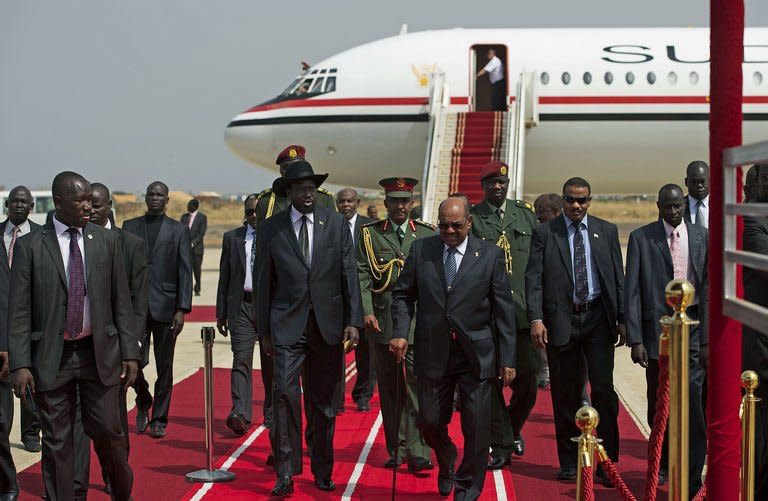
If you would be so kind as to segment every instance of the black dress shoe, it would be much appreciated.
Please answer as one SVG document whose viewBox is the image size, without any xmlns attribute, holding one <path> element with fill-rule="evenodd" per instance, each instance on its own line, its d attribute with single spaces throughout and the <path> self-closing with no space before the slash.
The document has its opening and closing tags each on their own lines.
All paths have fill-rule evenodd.
<svg viewBox="0 0 768 501">
<path fill-rule="evenodd" d="M 449 471 L 445 472 L 441 471 L 438 475 L 438 491 L 441 496 L 449 496 L 454 487 L 454 471 L 452 467 Z"/>
<path fill-rule="evenodd" d="M 150 427 L 150 432 L 149 434 L 151 438 L 156 439 L 162 438 L 166 436 L 166 430 L 165 426 L 158 424 L 152 424 Z"/>
<path fill-rule="evenodd" d="M 367 402 L 362 401 L 357 403 L 357 410 L 361 412 L 367 412 L 371 410 L 370 404 Z"/>
<path fill-rule="evenodd" d="M 576 479 L 576 466 L 565 466 L 560 469 L 557 475 L 557 480 L 563 480 L 570 481 Z"/>
<path fill-rule="evenodd" d="M 506 455 L 492 455 L 490 461 L 488 462 L 487 469 L 490 470 L 498 470 L 502 468 L 506 465 L 510 464 L 511 460 L 510 461 L 510 456 Z"/>
<path fill-rule="evenodd" d="M 668 474 L 666 470 L 662 469 L 659 470 L 658 479 L 658 486 L 662 486 L 667 483 L 667 478 Z"/>
<path fill-rule="evenodd" d="M 274 456 L 271 452 L 267 457 L 266 461 L 266 465 L 269 466 L 274 466 Z"/>
<path fill-rule="evenodd" d="M 598 466 L 596 473 L 596 477 L 599 479 L 603 486 L 611 488 L 615 486 L 613 481 L 608 475 L 602 468 L 601 466 Z"/>
<path fill-rule="evenodd" d="M 18 498 L 18 492 L 12 491 L 13 492 L 9 492 L 1 494 L 0 495 L 0 501 L 16 501 Z"/>
<path fill-rule="evenodd" d="M 325 479 L 315 478 L 314 482 L 316 487 L 321 490 L 326 491 L 335 491 L 336 487 L 335 483 L 330 479 Z"/>
<path fill-rule="evenodd" d="M 525 442 L 522 436 L 518 436 L 518 437 L 513 443 L 513 447 L 512 451 L 515 455 L 519 456 L 523 456 L 525 452 Z"/>
<path fill-rule="evenodd" d="M 408 472 L 415 473 L 421 471 L 427 470 L 431 470 L 434 468 L 434 464 L 428 459 L 419 457 L 415 457 L 408 460 Z"/>
<path fill-rule="evenodd" d="M 23 442 L 23 446 L 26 451 L 34 453 L 41 452 L 41 443 L 39 438 L 33 437 L 32 438 L 24 439 Z"/>
<path fill-rule="evenodd" d="M 287 477 L 280 477 L 276 483 L 275 487 L 271 490 L 271 495 L 276 496 L 287 496 L 293 493 L 294 489 L 293 481 L 291 477 L 285 476 Z"/>
<path fill-rule="evenodd" d="M 395 460 L 392 456 L 385 462 L 384 467 L 387 468 L 394 468 L 395 464 Z M 397 463 L 398 466 L 402 464 L 403 462 L 402 458 L 398 458 Z"/>
<path fill-rule="evenodd" d="M 137 433 L 144 433 L 148 426 L 149 422 L 148 413 L 149 409 L 147 408 L 145 409 L 137 406 L 136 423 Z"/>
<path fill-rule="evenodd" d="M 228 415 L 226 422 L 226 426 L 236 435 L 240 436 L 244 435 L 247 429 L 247 425 L 246 421 L 242 415 L 238 413 Z"/>
</svg>

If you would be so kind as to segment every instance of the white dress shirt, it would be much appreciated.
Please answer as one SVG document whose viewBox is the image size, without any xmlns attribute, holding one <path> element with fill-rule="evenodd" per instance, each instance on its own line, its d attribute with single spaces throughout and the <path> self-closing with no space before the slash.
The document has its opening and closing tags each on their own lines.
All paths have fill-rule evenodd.
<svg viewBox="0 0 768 501">
<path fill-rule="evenodd" d="M 79 334 L 67 333 L 78 339 L 92 334 L 90 307 L 90 298 L 88 294 L 86 258 L 84 246 L 83 229 L 77 227 L 78 231 L 77 242 L 83 261 L 84 278 L 86 286 L 85 291 L 83 317 L 83 331 Z M 69 227 L 60 222 L 54 214 L 53 221 L 63 261 L 67 283 L 67 287 L 69 284 L 69 275 L 70 235 L 68 231 Z"/>
<path fill-rule="evenodd" d="M 486 65 L 483 69 L 489 75 L 489 79 L 492 85 L 504 79 L 503 65 L 500 59 L 495 55 Z"/>
<path fill-rule="evenodd" d="M 359 214 L 355 213 L 352 218 L 350 218 L 347 222 L 349 226 L 352 238 L 353 246 L 354 248 L 356 245 L 355 236 L 355 226 L 358 215 Z"/>
<path fill-rule="evenodd" d="M 256 235 L 255 236 L 256 231 L 249 225 L 246 225 L 245 248 L 245 272 L 244 291 L 248 292 L 252 292 L 252 267 L 250 266 L 251 260 L 252 245 Z"/>
<path fill-rule="evenodd" d="M 694 224 L 698 224 L 697 218 L 697 205 L 700 201 L 690 195 L 686 198 L 688 199 L 689 209 L 691 217 L 691 222 Z M 702 208 L 702 222 L 704 227 L 707 228 L 709 227 L 709 195 L 701 200 Z"/>
<path fill-rule="evenodd" d="M 456 260 L 456 268 L 457 274 L 460 267 L 461 263 L 467 247 L 468 241 L 468 237 L 466 237 L 463 242 L 456 247 L 455 262 Z M 447 260 L 448 256 L 448 250 L 450 247 L 444 243 L 443 250 L 443 263 L 445 264 Z"/>
<path fill-rule="evenodd" d="M 189 212 L 188 228 L 191 229 L 195 218 L 198 212 L 199 211 L 195 211 L 190 213 Z"/>
<path fill-rule="evenodd" d="M 302 223 L 302 215 L 307 217 L 307 226 L 309 249 L 309 254 L 310 258 L 309 261 L 311 264 L 312 258 L 314 213 L 304 214 L 300 212 L 291 204 L 290 214 L 295 235 L 298 241 L 300 230 Z"/>
<path fill-rule="evenodd" d="M 103 226 L 104 228 L 109 230 L 112 229 L 112 225 L 110 220 L 108 219 L 107 218 L 106 224 Z"/>
<path fill-rule="evenodd" d="M 5 249 L 7 253 L 10 251 L 10 245 L 12 241 L 14 228 L 16 228 L 10 220 L 9 218 L 6 222 L 5 233 L 4 231 L 3 237 Z M 31 230 L 30 222 L 26 220 L 19 226 L 19 232 L 17 236 L 17 239 L 24 235 L 28 234 Z"/>
</svg>

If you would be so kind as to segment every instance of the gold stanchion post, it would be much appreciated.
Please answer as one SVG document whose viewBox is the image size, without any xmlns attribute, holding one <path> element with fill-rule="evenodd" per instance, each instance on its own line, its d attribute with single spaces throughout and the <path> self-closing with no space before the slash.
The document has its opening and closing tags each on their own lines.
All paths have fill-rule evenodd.
<svg viewBox="0 0 768 501">
<path fill-rule="evenodd" d="M 756 403 L 762 399 L 754 397 L 754 392 L 759 384 L 759 379 L 757 373 L 751 370 L 747 370 L 742 373 L 740 380 L 741 386 L 746 392 L 742 401 L 742 440 L 741 473 L 741 484 L 740 501 L 754 501 L 755 448 L 755 411 Z"/>
<path fill-rule="evenodd" d="M 687 501 L 689 497 L 688 475 L 689 470 L 689 347 L 690 326 L 698 324 L 698 321 L 691 320 L 686 314 L 686 310 L 695 298 L 695 289 L 690 282 L 683 280 L 673 280 L 667 286 L 665 292 L 667 304 L 675 310 L 673 316 L 665 316 L 660 320 L 662 327 L 669 335 L 670 409 L 668 426 L 669 444 L 669 499 L 673 501 Z"/>
<path fill-rule="evenodd" d="M 584 406 L 578 410 L 574 420 L 577 426 L 582 432 L 580 436 L 572 438 L 571 440 L 578 443 L 577 480 L 576 501 L 583 501 L 586 499 L 582 477 L 582 472 L 583 468 L 592 466 L 594 457 L 595 449 L 598 443 L 598 439 L 594 436 L 594 431 L 599 423 L 599 415 L 595 408 Z"/>
</svg>

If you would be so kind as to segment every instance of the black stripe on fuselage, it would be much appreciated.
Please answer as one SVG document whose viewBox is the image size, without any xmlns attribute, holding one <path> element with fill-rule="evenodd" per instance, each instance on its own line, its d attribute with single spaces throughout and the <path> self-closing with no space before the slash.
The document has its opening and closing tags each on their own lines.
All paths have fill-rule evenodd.
<svg viewBox="0 0 768 501">
<path fill-rule="evenodd" d="M 319 115 L 279 117 L 259 119 L 252 119 L 236 120 L 229 123 L 228 127 L 250 126 L 257 125 L 298 124 L 339 123 L 384 123 L 407 122 L 425 122 L 429 121 L 429 114 L 394 114 L 390 115 L 380 114 L 350 114 L 348 115 Z"/>
</svg>

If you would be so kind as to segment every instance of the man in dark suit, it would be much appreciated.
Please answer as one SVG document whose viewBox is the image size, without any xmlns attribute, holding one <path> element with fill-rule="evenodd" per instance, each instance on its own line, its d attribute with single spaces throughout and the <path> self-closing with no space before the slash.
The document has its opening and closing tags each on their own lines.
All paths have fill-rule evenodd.
<svg viewBox="0 0 768 501">
<path fill-rule="evenodd" d="M 393 293 L 392 314 L 394 329 L 390 347 L 398 362 L 404 357 L 413 313 L 417 310 L 414 337 L 416 349 L 414 355 L 418 389 L 420 426 L 425 440 L 435 451 L 439 465 L 438 488 L 441 495 L 448 496 L 455 485 L 455 500 L 474 500 L 480 496 L 485 478 L 490 442 L 490 414 L 492 382 L 497 377 L 509 385 L 514 378 L 516 331 L 513 299 L 503 251 L 494 244 L 469 235 L 473 221 L 465 199 L 454 197 L 441 202 L 438 215 L 440 235 L 415 240 Z M 464 437 L 464 455 L 458 471 L 454 470 L 458 453 L 446 430 L 453 412 L 453 396 L 457 385 L 461 400 L 461 418 Z"/>
<path fill-rule="evenodd" d="M 363 330 L 359 332 L 360 338 L 358 346 L 355 350 L 355 360 L 357 376 L 351 395 L 359 411 L 365 412 L 370 410 L 369 402 L 373 395 L 376 382 L 376 375 L 373 350 L 370 336 Z M 336 205 L 338 212 L 343 215 L 347 223 L 355 248 L 355 256 L 360 246 L 360 228 L 373 221 L 369 218 L 358 214 L 360 199 L 356 190 L 349 188 L 342 188 L 336 195 Z M 343 411 L 345 382 L 343 377 L 336 394 L 336 408 Z"/>
<path fill-rule="evenodd" d="M 79 392 L 85 432 L 107 455 L 103 458 L 111 472 L 113 499 L 128 500 L 132 488 L 133 474 L 128 462 L 125 439 L 120 420 L 120 393 L 135 380 L 139 353 L 135 334 L 136 330 L 118 235 L 88 223 L 91 215 L 91 186 L 83 177 L 73 172 L 62 172 L 53 179 L 52 190 L 56 212 L 52 223 L 19 240 L 15 248 L 9 304 L 9 353 L 15 393 L 24 400 L 31 393 L 39 410 L 43 433 L 43 476 L 48 498 L 53 501 L 74 499 L 73 476 L 73 427 L 75 419 L 75 399 Z"/>
<path fill-rule="evenodd" d="M 256 215 L 257 193 L 247 196 L 244 202 L 244 212 L 245 224 L 224 234 L 220 261 L 216 308 L 217 326 L 220 333 L 224 336 L 230 335 L 233 358 L 231 376 L 231 389 L 232 407 L 226 422 L 228 428 L 238 435 L 243 435 L 250 425 L 252 418 L 252 382 L 253 354 L 257 335 L 253 305 L 253 271 L 256 246 Z M 272 398 L 272 361 L 264 352 L 262 343 L 259 343 L 259 351 L 262 381 L 265 391 L 263 413 L 265 426 L 271 430 Z"/>
<path fill-rule="evenodd" d="M 768 499 L 768 332 L 763 332 L 744 326 L 742 344 L 743 368 L 757 371 L 760 383 L 754 395 L 761 399 L 757 406 L 755 441 L 756 445 L 755 456 L 755 499 Z M 757 218 L 744 215 L 743 250 L 768 256 L 768 218 Z M 745 203 L 768 203 L 768 164 L 756 164 L 747 171 L 745 182 Z M 744 299 L 768 308 L 768 272 L 752 268 L 743 267 Z"/>
<path fill-rule="evenodd" d="M 145 198 L 147 214 L 124 222 L 123 229 L 145 241 L 148 269 L 148 310 L 144 337 L 141 341 L 141 367 L 148 365 L 150 336 L 154 343 L 155 362 L 157 370 L 157 378 L 154 388 L 154 403 L 149 390 L 149 385 L 140 369 L 135 387 L 137 394 L 137 412 L 136 423 L 138 432 L 143 433 L 149 424 L 151 438 L 161 438 L 165 436 L 173 384 L 173 358 L 176 339 L 184 326 L 184 314 L 191 312 L 192 276 L 189 231 L 187 227 L 165 215 L 168 200 L 168 186 L 156 180 L 147 187 Z M 148 411 L 152 406 L 152 420 L 148 421 Z"/>
<path fill-rule="evenodd" d="M 204 239 L 207 228 L 207 215 L 199 210 L 200 201 L 196 199 L 193 199 L 188 202 L 187 208 L 188 212 L 182 215 L 180 220 L 182 224 L 188 227 L 190 234 L 190 240 L 192 256 L 192 266 L 194 277 L 194 295 L 199 297 L 201 289 L 201 270 L 204 252 Z"/>
<path fill-rule="evenodd" d="M 5 203 L 8 218 L 0 224 L 0 235 L 2 235 L 2 243 L 0 251 L 0 273 L 7 287 L 10 282 L 10 272 L 13 256 L 13 247 L 18 239 L 40 226 L 28 219 L 29 214 L 34 206 L 34 200 L 29 190 L 24 186 L 17 186 L 10 191 Z M 39 452 L 41 448 L 40 443 L 40 423 L 37 415 L 30 407 L 29 403 L 21 404 L 20 431 L 22 443 L 25 449 L 30 452 Z M 6 420 L 7 428 L 6 433 L 11 431 L 14 415 L 14 406 L 10 378 L 0 378 L 0 406 Z M 6 315 L 8 300 L 8 288 L 0 292 L 0 326 L 6 327 Z"/>
<path fill-rule="evenodd" d="M 114 226 L 111 221 L 111 217 L 113 204 L 109 188 L 101 183 L 92 183 L 92 209 L 90 222 L 117 233 L 123 255 L 134 318 L 136 349 L 139 350 L 138 340 L 143 334 L 147 311 L 147 268 L 144 242 L 139 238 Z M 79 404 L 77 404 L 74 433 L 75 449 L 75 493 L 85 498 L 89 486 L 90 464 L 90 440 L 85 433 L 82 421 L 82 415 Z M 96 445 L 95 450 L 102 466 L 102 477 L 105 483 L 105 491 L 110 494 L 112 473 L 109 469 L 110 465 L 106 459 L 109 453 Z M 126 387 L 120 394 L 120 412 L 122 428 L 126 444 L 126 450 L 130 452 L 126 397 Z"/>
<path fill-rule="evenodd" d="M 583 178 L 570 178 L 563 186 L 563 215 L 538 226 L 533 233 L 531 253 L 526 272 L 526 292 L 528 317 L 531 327 L 531 336 L 538 347 L 546 347 L 551 370 L 550 376 L 559 463 L 561 468 L 557 477 L 562 480 L 574 480 L 576 475 L 577 447 L 571 438 L 580 435 L 573 419 L 581 403 L 583 382 L 579 375 L 582 357 L 586 358 L 593 405 L 600 414 L 600 423 L 597 430 L 610 458 L 615 462 L 619 460 L 618 398 L 613 386 L 614 344 L 624 344 L 623 285 L 624 275 L 617 226 L 587 213 L 591 202 L 591 187 Z M 601 470 L 597 470 L 604 484 L 611 484 Z"/>
<path fill-rule="evenodd" d="M 303 367 L 305 377 L 311 379 L 304 397 L 310 400 L 309 418 L 313 421 L 314 435 L 311 447 L 311 464 L 316 486 L 321 490 L 330 491 L 336 489 L 331 477 L 333 465 L 333 440 L 335 421 L 333 398 L 336 386 L 342 377 L 343 341 L 354 347 L 358 342 L 358 331 L 363 325 L 360 291 L 356 270 L 354 248 L 346 220 L 338 213 L 315 207 L 317 188 L 328 175 L 315 175 L 309 162 L 299 161 L 289 165 L 284 176 L 275 185 L 278 196 L 289 196 L 291 207 L 267 220 L 258 228 L 255 277 L 257 328 L 267 352 L 272 353 L 274 365 L 272 443 L 278 480 L 271 494 L 284 496 L 293 492 L 293 476 L 302 472 L 301 419 L 299 377 Z"/>
<path fill-rule="evenodd" d="M 688 194 L 685 198 L 684 217 L 685 221 L 706 228 L 709 226 L 709 203 L 710 181 L 710 169 L 708 164 L 703 161 L 693 161 L 687 166 L 686 171 L 685 184 L 688 190 Z"/>
<path fill-rule="evenodd" d="M 689 436 L 690 440 L 689 463 L 689 484 L 691 493 L 697 493 L 701 485 L 701 475 L 706 454 L 706 430 L 702 400 L 703 371 L 699 363 L 700 348 L 707 346 L 705 322 L 706 316 L 708 241 L 707 229 L 682 220 L 686 203 L 682 188 L 672 183 L 660 188 L 657 204 L 660 219 L 631 232 L 629 239 L 624 292 L 626 325 L 628 341 L 632 348 L 632 360 L 646 369 L 648 409 L 648 423 L 652 427 L 655 414 L 659 371 L 659 353 L 658 340 L 661 330 L 659 322 L 662 316 L 672 314 L 671 308 L 666 303 L 665 288 L 672 279 L 687 279 L 696 288 L 696 299 L 687 312 L 692 319 L 701 319 L 702 324 L 692 327 L 690 334 Z M 665 438 L 661 462 L 660 483 L 665 483 L 667 471 L 667 438 Z"/>
</svg>

